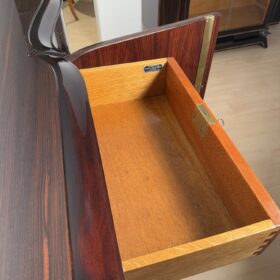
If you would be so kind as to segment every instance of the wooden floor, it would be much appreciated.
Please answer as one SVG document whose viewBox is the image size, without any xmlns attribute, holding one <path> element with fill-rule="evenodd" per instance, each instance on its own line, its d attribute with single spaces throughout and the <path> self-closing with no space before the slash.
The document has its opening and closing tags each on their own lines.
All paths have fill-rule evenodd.
<svg viewBox="0 0 280 280">
<path fill-rule="evenodd" d="M 70 51 L 73 52 L 81 48 L 98 42 L 99 37 L 96 25 L 96 19 L 94 16 L 94 11 L 92 3 L 92 0 L 80 0 L 74 7 L 74 8 L 79 19 L 77 22 L 74 17 L 71 13 L 68 5 L 65 1 L 63 8 L 63 14 L 66 25 L 68 41 Z"/>
<path fill-rule="evenodd" d="M 270 48 L 264 49 L 258 46 L 254 46 L 232 50 L 215 53 L 206 94 L 206 101 L 217 117 L 222 118 L 225 123 L 224 128 L 280 207 L 280 25 L 271 27 L 271 34 L 268 39 Z M 231 265 L 198 275 L 187 278 L 191 280 L 280 280 L 280 236 L 262 255 Z M 72 51 L 96 42 L 97 38 L 91 35 L 97 33 L 94 19 L 90 18 L 88 23 L 84 17 L 82 23 L 68 22 L 67 27 L 69 34 L 69 44 Z"/>
<path fill-rule="evenodd" d="M 258 46 L 254 46 L 215 53 L 206 94 L 205 100 L 217 117 L 225 120 L 224 128 L 279 206 L 280 206 L 280 25 L 270 27 L 272 33 L 268 38 L 269 48 L 265 49 Z M 241 262 L 192 277 L 187 279 L 195 280 L 280 280 L 280 237 L 278 237 L 262 255 Z"/>
</svg>

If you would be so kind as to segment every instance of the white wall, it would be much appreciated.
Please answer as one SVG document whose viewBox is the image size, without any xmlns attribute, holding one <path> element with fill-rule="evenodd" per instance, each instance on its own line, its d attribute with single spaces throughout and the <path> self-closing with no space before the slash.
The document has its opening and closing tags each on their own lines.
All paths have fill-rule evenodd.
<svg viewBox="0 0 280 280">
<path fill-rule="evenodd" d="M 142 31 L 142 0 L 93 0 L 94 2 L 95 11 L 100 40 L 103 41 Z"/>
<path fill-rule="evenodd" d="M 142 0 L 142 15 L 143 29 L 146 29 L 157 26 L 158 24 L 158 22 L 159 0 Z"/>
</svg>

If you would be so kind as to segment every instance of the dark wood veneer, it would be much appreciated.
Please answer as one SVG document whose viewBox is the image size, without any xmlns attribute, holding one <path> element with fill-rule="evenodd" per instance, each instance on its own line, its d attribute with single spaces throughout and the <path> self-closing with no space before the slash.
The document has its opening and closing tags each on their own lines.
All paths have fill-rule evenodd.
<svg viewBox="0 0 280 280">
<path fill-rule="evenodd" d="M 198 71 L 198 66 L 202 48 L 203 37 L 206 19 L 202 16 L 189 20 L 183 21 L 135 34 L 90 46 L 80 50 L 70 55 L 69 58 L 74 64 L 80 68 L 86 68 L 125 63 L 164 57 L 174 57 L 194 85 Z M 214 25 L 211 38 L 212 43 L 208 55 L 206 70 L 204 74 L 203 85 L 200 95 L 204 96 L 208 76 L 212 59 L 213 52 L 211 48 L 215 42 L 217 37 L 219 18 L 218 14 L 215 14 Z"/>
<path fill-rule="evenodd" d="M 86 48 L 66 58 L 67 49 L 59 15 L 61 2 L 57 0 L 28 0 L 29 6 L 17 0 L 19 15 L 13 1 L 5 0 L 1 3 L 0 16 L 0 126 L 0 222 L 0 280 L 25 279 L 123 280 L 124 277 L 96 135 L 84 81 L 78 68 L 67 59 L 72 60 L 80 68 L 122 63 L 161 57 L 172 56 L 176 58 L 193 83 L 196 79 L 204 39 L 203 35 L 207 18 L 200 17 Z M 200 154 L 217 189 L 231 213 L 241 221 L 241 227 L 248 225 L 243 220 L 242 209 L 233 207 L 238 203 L 240 195 L 248 198 L 248 205 L 259 205 L 246 210 L 257 209 L 248 224 L 261 220 L 260 232 L 241 228 L 239 239 L 229 234 L 228 242 L 222 236 L 220 243 L 214 242 L 213 251 L 201 244 L 197 247 L 203 258 L 196 263 L 198 273 L 212 267 L 203 261 L 214 254 L 218 255 L 219 263 L 213 258 L 213 267 L 224 263 L 223 255 L 231 255 L 233 261 L 245 256 L 261 252 L 269 243 L 278 229 L 280 216 L 276 206 L 221 128 L 215 123 L 207 123 L 208 134 L 203 135 L 198 126 L 201 118 L 202 130 L 206 122 L 205 111 L 198 111 L 198 105 L 204 105 L 204 110 L 208 110 L 173 58 L 169 58 L 172 64 L 171 77 L 167 86 L 172 91 L 166 92 L 177 117 L 181 114 L 180 125 L 185 132 L 193 127 L 193 144 L 201 146 Z M 206 64 L 202 74 L 203 95 L 208 76 L 218 28 L 219 18 L 215 17 L 209 48 L 205 54 Z M 172 276 L 179 256 L 171 258 L 168 252 L 168 263 L 160 257 L 158 263 L 151 266 L 160 279 L 172 270 Z M 229 185 L 227 179 L 232 176 L 232 185 L 249 186 L 240 192 Z M 129 271 L 138 274 L 138 265 L 134 258 L 130 263 L 134 268 Z M 194 260 L 193 251 L 186 254 L 186 265 Z M 57 46 L 53 41 L 53 33 L 59 28 L 59 37 Z M 189 108 L 199 117 L 197 125 Z M 42 26 L 42 20 L 46 16 L 50 21 Z M 233 251 L 237 244 L 242 245 L 240 251 Z M 147 266 L 138 275 L 145 275 L 145 270 L 151 268 Z M 140 279 L 153 276 L 150 272 Z M 220 168 L 225 161 L 227 169 Z M 186 273 L 194 267 L 187 266 Z M 126 271 L 126 277 L 134 276 Z M 23 26 L 19 27 L 21 18 Z"/>
<path fill-rule="evenodd" d="M 167 24 L 186 19 L 189 12 L 189 0 L 172 0 L 174 1 L 166 0 L 161 0 L 159 4 L 159 14 L 160 12 L 159 19 L 159 25 L 162 25 Z"/>
<path fill-rule="evenodd" d="M 0 141 L 0 223 L 0 280 L 71 279 L 70 255 L 66 212 L 65 193 L 60 131 L 60 124 L 57 97 L 56 78 L 50 66 L 39 58 L 26 56 L 29 48 L 23 36 L 19 18 L 14 1 L 6 0 L 1 1 L 0 16 Z"/>
<path fill-rule="evenodd" d="M 32 47 L 41 52 L 48 44 L 40 46 L 39 36 L 30 36 L 32 46 L 28 46 L 21 31 L 19 17 L 13 1 L 5 1 L 1 7 L 0 28 L 0 59 L 3 66 L 0 70 L 0 149 L 1 159 L 0 167 L 1 233 L 0 246 L 2 253 L 0 257 L 0 278 L 4 280 L 17 279 L 122 279 L 122 273 L 109 205 L 92 120 L 82 79 L 76 67 L 62 58 L 50 58 L 48 50 L 40 53 L 41 59 L 33 54 L 37 52 L 29 51 Z M 45 32 L 45 29 L 33 27 L 32 32 Z M 68 197 L 68 214 L 66 211 Z"/>
<path fill-rule="evenodd" d="M 280 17 L 279 13 L 280 9 L 280 0 L 271 0 L 263 22 L 258 24 L 252 24 L 248 26 L 245 24 L 241 27 L 235 27 L 227 29 L 223 31 L 219 32 L 218 37 L 216 44 L 216 50 L 228 49 L 237 47 L 257 44 L 263 46 L 265 49 L 267 46 L 267 34 L 268 24 L 271 24 L 279 22 Z M 172 1 L 166 0 L 159 0 L 159 25 L 169 24 L 170 23 L 175 22 L 189 18 L 191 18 L 189 14 L 191 2 L 191 0 L 176 0 Z M 218 7 L 216 7 L 216 11 L 218 11 Z M 202 11 L 200 14 L 206 13 Z"/>
<path fill-rule="evenodd" d="M 61 59 L 55 60 L 46 58 L 53 68 L 57 76 L 59 87 L 59 105 L 61 124 L 62 141 L 64 160 L 64 166 L 67 194 L 68 214 L 70 238 L 70 242 L 72 251 L 72 257 L 73 275 L 74 279 L 105 279 L 124 279 L 123 276 L 121 263 L 109 202 L 100 156 L 94 126 L 84 82 L 79 71 L 71 62 Z"/>
<path fill-rule="evenodd" d="M 17 0 L 18 13 L 14 2 L 6 0 L 1 4 L 0 31 L 0 59 L 2 66 L 0 70 L 0 151 L 1 156 L 0 171 L 0 217 L 1 221 L 0 236 L 0 279 L 70 279 L 81 280 L 94 279 L 98 280 L 123 279 L 123 273 L 112 218 L 95 131 L 84 83 L 79 71 L 72 63 L 66 60 L 67 44 L 63 41 L 65 37 L 61 28 L 59 0 L 29 1 L 28 5 Z M 167 56 L 176 56 L 192 80 L 196 79 L 205 23 L 205 19 L 201 17 L 193 20 L 179 23 L 133 36 L 122 41 L 100 44 L 77 53 L 69 58 L 75 59 L 76 64 L 88 62 L 92 66 L 104 65 Z M 52 42 L 52 34 L 60 25 L 58 47 Z M 49 23 L 43 27 L 40 20 L 47 15 L 51 15 Z M 214 29 L 212 36 L 217 36 Z M 29 28 L 30 23 L 34 24 Z"/>
<path fill-rule="evenodd" d="M 15 0 L 15 1 L 22 25 L 22 29 L 25 36 L 27 40 L 30 33 L 29 28 L 36 13 L 37 9 L 41 7 L 42 13 L 39 15 L 42 17 L 48 5 L 50 12 L 45 15 L 47 19 L 42 27 L 45 31 L 43 35 L 48 40 L 43 40 L 49 44 L 48 48 L 53 48 L 61 51 L 65 53 L 69 53 L 69 50 L 65 34 L 63 29 L 63 25 L 62 20 L 60 13 L 60 9 L 54 9 L 53 5 L 56 6 L 60 6 L 60 1 L 54 0 Z M 56 43 L 55 46 L 51 37 L 53 34 L 50 35 L 48 31 L 53 32 L 56 38 Z M 40 24 L 40 16 L 37 20 L 37 24 Z M 31 34 L 36 36 L 36 32 Z M 37 44 L 37 47 L 40 47 L 40 44 Z M 55 28 L 52 27 L 55 23 Z M 34 27 L 37 25 L 33 23 Z M 34 38 L 33 40 L 33 47 L 34 45 Z M 58 18 L 57 21 L 54 19 Z"/>
<path fill-rule="evenodd" d="M 268 24 L 275 24 L 279 23 L 280 19 L 280 0 L 271 0 L 270 11 L 268 15 Z"/>
</svg>

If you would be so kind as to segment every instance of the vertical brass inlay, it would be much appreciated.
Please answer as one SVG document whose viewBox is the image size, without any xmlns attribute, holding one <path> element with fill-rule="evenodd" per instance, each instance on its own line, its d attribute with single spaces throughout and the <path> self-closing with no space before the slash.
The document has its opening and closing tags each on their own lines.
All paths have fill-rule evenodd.
<svg viewBox="0 0 280 280">
<path fill-rule="evenodd" d="M 210 114 L 203 104 L 198 104 L 197 103 L 196 108 L 194 111 L 193 122 L 196 128 L 202 137 L 205 137 L 207 133 L 210 126 L 214 124 L 215 124 L 215 120 Z"/>
<path fill-rule="evenodd" d="M 213 15 L 208 15 L 206 16 L 205 17 L 206 21 L 204 30 L 202 46 L 199 61 L 198 69 L 195 84 L 195 88 L 196 88 L 199 93 L 204 86 L 203 84 L 202 84 L 205 71 L 206 64 L 209 51 L 212 34 L 214 23 L 215 16 Z"/>
</svg>

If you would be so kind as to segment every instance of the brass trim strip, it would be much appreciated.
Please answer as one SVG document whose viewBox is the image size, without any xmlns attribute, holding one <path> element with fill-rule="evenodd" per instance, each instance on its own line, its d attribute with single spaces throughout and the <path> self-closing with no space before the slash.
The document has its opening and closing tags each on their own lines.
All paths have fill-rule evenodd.
<svg viewBox="0 0 280 280">
<path fill-rule="evenodd" d="M 206 21 L 204 30 L 202 46 L 199 61 L 197 74 L 195 84 L 195 88 L 196 88 L 199 93 L 205 85 L 201 84 L 203 83 L 203 79 L 205 71 L 207 60 L 208 55 L 210 46 L 210 42 L 212 37 L 212 33 L 213 29 L 215 16 L 213 15 L 209 15 L 205 16 Z"/>
<path fill-rule="evenodd" d="M 196 106 L 196 110 L 194 110 L 193 122 L 200 135 L 203 137 L 205 137 L 207 133 L 210 126 L 214 124 L 215 124 L 215 120 L 210 114 L 203 104 L 197 104 Z"/>
</svg>

